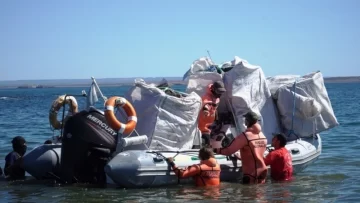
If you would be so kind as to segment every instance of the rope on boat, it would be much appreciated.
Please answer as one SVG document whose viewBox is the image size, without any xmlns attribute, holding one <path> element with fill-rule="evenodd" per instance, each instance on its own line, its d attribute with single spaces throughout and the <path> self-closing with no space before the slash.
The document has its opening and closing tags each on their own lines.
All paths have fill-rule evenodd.
<svg viewBox="0 0 360 203">
<path fill-rule="evenodd" d="M 299 139 L 301 139 L 300 136 L 297 135 L 294 131 L 294 122 L 295 118 L 296 102 L 295 96 L 296 92 L 296 86 L 297 80 L 296 78 L 293 86 L 293 105 L 292 116 L 291 129 L 289 130 L 288 137 L 293 134 L 294 135 Z M 313 125 L 313 139 L 315 139 L 316 135 L 316 127 L 317 123 L 316 118 L 314 118 Z"/>
<path fill-rule="evenodd" d="M 177 153 L 172 157 L 173 159 L 178 155 L 182 153 L 193 152 L 195 151 L 190 151 L 190 150 L 188 151 L 147 151 L 147 153 L 151 153 L 161 157 L 167 162 L 168 166 L 170 166 L 171 167 L 169 162 L 166 161 L 167 158 L 168 157 L 166 157 L 160 152 Z M 178 184 L 180 184 L 180 174 L 179 172 L 177 176 L 178 180 Z M 179 168 L 178 170 L 180 170 Z"/>
<path fill-rule="evenodd" d="M 164 156 L 161 152 L 175 152 L 173 151 L 147 151 L 147 153 L 151 153 L 156 155 L 162 157 L 164 161 L 166 161 L 168 165 L 169 166 L 171 167 L 169 163 L 165 160 L 168 158 Z M 174 158 L 181 153 L 180 151 L 176 151 L 176 154 L 171 158 Z M 180 184 L 180 173 L 178 173 L 178 184 Z M 143 144 L 147 150 L 149 150 L 148 146 L 145 143 Z M 137 132 L 135 128 L 134 131 L 137 136 L 140 136 L 138 132 Z M 124 116 L 122 111 L 117 110 L 118 113 L 119 111 L 121 115 Z M 129 136 L 125 136 L 128 137 L 132 134 L 127 135 Z M 185 152 L 189 152 L 187 151 L 182 151 Z"/>
<path fill-rule="evenodd" d="M 296 86 L 297 80 L 296 78 L 293 86 L 293 103 L 292 118 L 291 129 L 289 130 L 288 137 L 293 134 L 294 135 L 299 139 L 301 138 L 294 132 L 294 123 L 295 115 L 296 105 L 295 107 L 296 103 L 296 100 L 295 95 L 296 97 L 295 93 L 296 95 Z"/>
</svg>

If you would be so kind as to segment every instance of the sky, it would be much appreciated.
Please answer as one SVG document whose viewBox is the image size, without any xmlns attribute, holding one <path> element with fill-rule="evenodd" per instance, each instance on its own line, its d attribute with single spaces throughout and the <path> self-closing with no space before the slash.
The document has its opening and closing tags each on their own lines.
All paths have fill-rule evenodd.
<svg viewBox="0 0 360 203">
<path fill-rule="evenodd" d="M 151 0 L 133 0 L 129 1 L 113 0 L 102 1 L 82 0 L 68 0 L 56 1 L 40 0 L 28 1 L 12 0 L 10 1 L 0 1 L 0 80 L 57 79 L 87 79 L 92 76 L 98 78 L 151 77 L 182 77 L 194 60 L 207 55 L 209 49 L 212 59 L 218 64 L 233 60 L 236 55 L 252 64 L 261 66 L 266 76 L 293 74 L 301 75 L 320 70 L 324 76 L 360 76 L 360 25 L 360 0 L 310 0 L 294 1 L 286 0 L 262 1 L 228 0 L 224 1 L 206 0 L 185 0 L 179 1 Z"/>
</svg>

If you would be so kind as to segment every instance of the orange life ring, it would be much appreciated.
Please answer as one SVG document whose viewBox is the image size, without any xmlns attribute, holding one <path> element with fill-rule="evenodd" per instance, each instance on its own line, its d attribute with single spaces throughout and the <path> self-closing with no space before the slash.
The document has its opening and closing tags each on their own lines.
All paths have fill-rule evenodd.
<svg viewBox="0 0 360 203">
<path fill-rule="evenodd" d="M 115 130 L 122 134 L 128 134 L 132 133 L 136 126 L 137 122 L 137 117 L 136 112 L 133 106 L 126 99 L 122 97 L 115 96 L 110 98 L 105 102 L 105 117 L 108 124 Z M 120 107 L 122 107 L 128 116 L 126 125 L 118 121 L 115 115 L 114 110 L 114 109 Z"/>
</svg>

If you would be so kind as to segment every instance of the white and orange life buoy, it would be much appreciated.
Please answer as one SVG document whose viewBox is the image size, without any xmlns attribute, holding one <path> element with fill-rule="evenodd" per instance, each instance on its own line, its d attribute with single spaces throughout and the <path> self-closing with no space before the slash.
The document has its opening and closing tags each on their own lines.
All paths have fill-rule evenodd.
<svg viewBox="0 0 360 203">
<path fill-rule="evenodd" d="M 110 98 L 105 102 L 105 117 L 108 124 L 115 130 L 122 134 L 128 134 L 132 133 L 136 126 L 137 122 L 137 117 L 136 112 L 134 108 L 131 103 L 126 100 L 126 99 L 122 97 L 115 96 Z M 120 107 L 122 107 L 128 116 L 126 125 L 118 121 L 115 115 L 114 110 L 114 109 Z"/>
<path fill-rule="evenodd" d="M 78 112 L 78 105 L 76 100 L 73 96 L 69 96 L 63 95 L 61 96 L 60 96 L 53 102 L 49 112 L 49 121 L 52 127 L 57 130 L 62 128 L 64 127 L 64 123 L 68 120 L 69 117 Z M 57 119 L 58 111 L 59 111 L 62 106 L 63 108 L 64 103 L 70 105 L 69 114 L 67 115 L 62 123 L 58 120 Z M 66 101 L 65 99 L 66 96 Z"/>
</svg>

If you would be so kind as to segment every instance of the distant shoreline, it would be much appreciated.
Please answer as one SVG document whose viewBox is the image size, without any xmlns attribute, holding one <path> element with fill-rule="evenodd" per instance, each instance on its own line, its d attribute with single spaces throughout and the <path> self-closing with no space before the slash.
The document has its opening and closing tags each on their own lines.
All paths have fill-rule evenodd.
<svg viewBox="0 0 360 203">
<path fill-rule="evenodd" d="M 60 79 L 56 80 L 33 80 L 11 81 L 0 81 L 0 89 L 12 89 L 16 88 L 25 89 L 32 89 L 39 88 L 43 89 L 48 88 L 75 87 L 89 87 L 92 83 L 91 79 L 65 79 L 63 80 Z M 101 78 L 96 80 L 100 87 L 107 87 L 126 86 L 130 86 L 134 84 L 135 78 Z M 324 83 L 360 83 L 360 76 L 355 76 L 351 77 L 324 77 Z M 168 78 L 164 77 L 172 85 L 186 85 L 186 82 L 182 81 L 181 78 L 176 77 L 172 77 Z M 159 83 L 163 79 L 162 77 L 143 78 L 146 82 L 151 83 Z"/>
<path fill-rule="evenodd" d="M 352 77 L 330 77 L 324 78 L 324 82 L 329 83 L 360 83 L 360 76 L 354 76 Z"/>
</svg>

